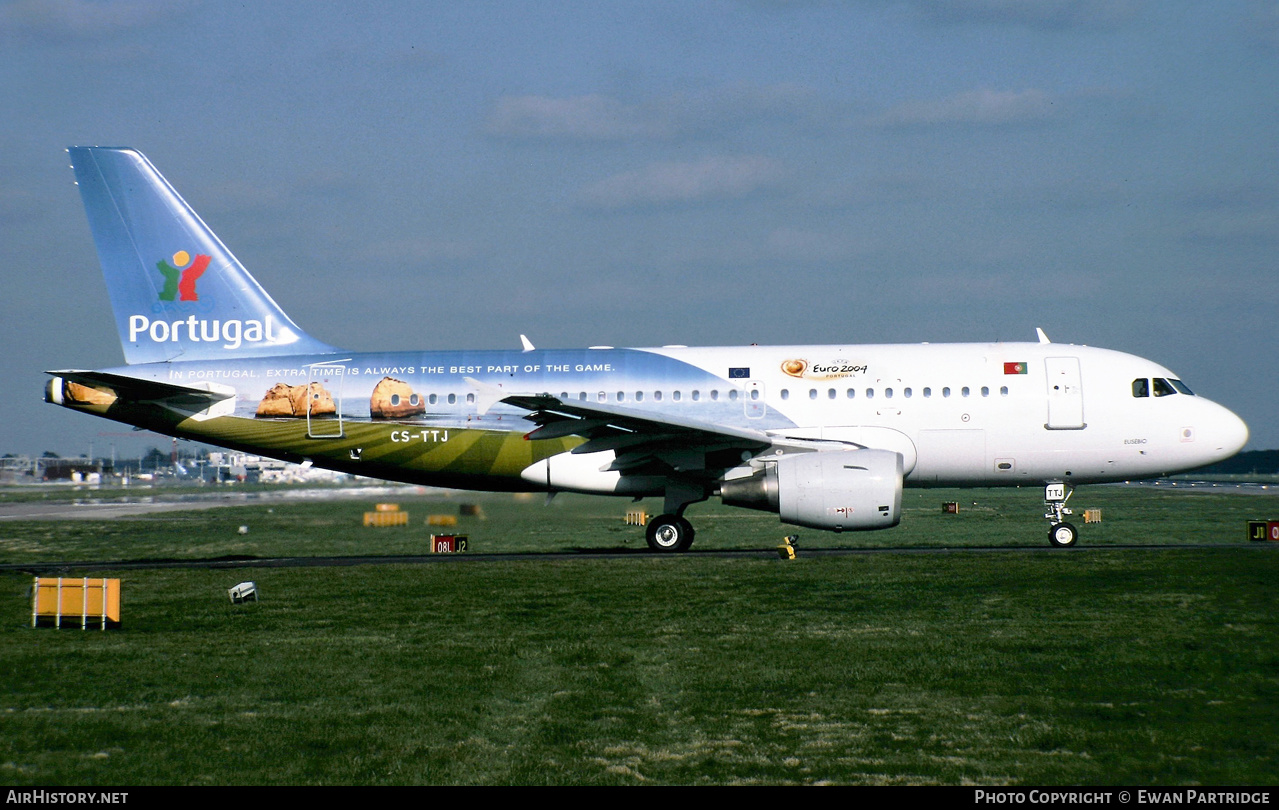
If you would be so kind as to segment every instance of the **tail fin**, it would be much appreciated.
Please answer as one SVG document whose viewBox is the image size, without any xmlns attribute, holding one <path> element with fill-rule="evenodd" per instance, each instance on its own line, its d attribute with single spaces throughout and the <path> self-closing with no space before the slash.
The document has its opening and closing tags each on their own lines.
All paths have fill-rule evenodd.
<svg viewBox="0 0 1279 810">
<path fill-rule="evenodd" d="M 336 350 L 304 333 L 281 309 L 214 234 L 140 152 L 123 148 L 73 147 L 68 150 L 106 280 L 126 360 L 130 364 L 181 360 L 226 359 L 277 354 L 329 353 Z"/>
</svg>

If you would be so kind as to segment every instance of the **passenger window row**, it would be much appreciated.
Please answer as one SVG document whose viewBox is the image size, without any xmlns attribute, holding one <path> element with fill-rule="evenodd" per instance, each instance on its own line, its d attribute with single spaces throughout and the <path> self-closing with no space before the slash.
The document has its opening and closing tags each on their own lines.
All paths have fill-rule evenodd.
<svg viewBox="0 0 1279 810">
<path fill-rule="evenodd" d="M 637 391 L 630 393 L 621 390 L 611 394 L 605 391 L 597 391 L 593 397 L 585 391 L 574 393 L 560 391 L 559 400 L 566 402 L 574 400 L 586 402 L 593 398 L 598 402 L 643 402 L 648 398 L 655 402 L 664 400 L 665 393 L 659 389 L 651 392 Z M 898 390 L 892 387 L 880 389 L 868 387 L 860 395 L 867 399 L 875 399 L 877 395 L 889 400 L 897 396 L 908 399 L 915 397 L 915 389 L 907 387 Z M 454 405 L 461 401 L 471 405 L 476 402 L 475 394 L 469 393 L 462 397 L 456 394 L 438 395 L 433 393 L 424 397 L 430 405 L 445 404 Z M 1162 396 L 1179 391 L 1190 393 L 1179 381 L 1156 380 L 1155 396 Z M 695 402 L 704 400 L 718 401 L 722 398 L 720 390 L 703 391 L 695 389 L 688 393 L 688 399 Z M 941 398 L 949 398 L 954 394 L 965 399 L 973 395 L 972 389 L 966 385 L 954 392 L 948 385 L 938 392 Z M 722 395 L 726 401 L 738 401 L 740 393 L 737 389 L 730 389 Z M 824 391 L 825 399 L 834 400 L 840 398 L 840 391 L 834 387 Z M 686 398 L 681 390 L 670 391 L 670 401 L 679 402 Z M 857 388 L 846 388 L 843 393 L 845 399 L 858 398 Z M 924 387 L 919 392 L 923 398 L 931 398 L 935 395 L 933 387 Z M 808 392 L 809 400 L 818 400 L 823 392 L 811 387 Z M 1138 393 L 1138 384 L 1148 382 L 1142 379 L 1133 382 L 1133 396 L 1148 396 L 1148 393 Z M 983 386 L 978 390 L 981 397 L 991 397 L 991 388 Z M 757 389 L 749 389 L 749 399 L 758 400 L 762 393 Z M 789 400 L 792 392 L 788 389 L 780 389 L 781 400 Z M 997 394 L 1002 397 L 1009 396 L 1009 387 L 1001 386 Z M 399 405 L 400 396 L 396 394 L 392 396 L 392 405 Z M 413 394 L 411 398 L 414 405 L 418 403 L 418 394 Z M 1173 382 L 1180 388 L 1174 389 Z"/>
<path fill-rule="evenodd" d="M 867 399 L 874 399 L 878 394 L 887 399 L 891 399 L 898 395 L 898 391 L 890 386 L 881 390 L 874 388 L 866 388 L 862 395 Z M 900 389 L 900 397 L 909 399 L 915 396 L 915 390 L 910 387 Z M 828 388 L 825 393 L 826 398 L 832 400 L 839 398 L 839 391 L 834 388 Z M 958 395 L 965 398 L 973 395 L 972 389 L 967 386 L 959 388 Z M 853 399 L 857 397 L 857 388 L 847 388 L 844 393 L 845 399 Z M 920 392 L 923 398 L 932 398 L 934 394 L 934 389 L 930 387 L 924 387 Z M 952 396 L 952 388 L 944 387 L 940 389 L 940 398 L 948 398 Z M 820 394 L 818 389 L 813 388 L 808 391 L 809 400 L 815 400 L 819 398 Z M 979 391 L 981 397 L 991 397 L 991 389 L 987 386 L 982 386 Z M 999 395 L 1006 398 L 1009 394 L 1009 387 L 1001 386 L 999 390 Z M 780 393 L 781 399 L 786 400 L 790 399 L 790 390 L 782 389 Z"/>
<path fill-rule="evenodd" d="M 592 395 L 587 392 L 560 392 L 559 400 L 567 402 L 575 399 L 582 402 L 593 400 L 600 402 L 626 402 L 663 401 L 667 393 L 659 390 L 649 392 L 637 391 L 632 393 L 624 391 L 611 392 L 599 391 Z M 888 387 L 883 389 L 867 388 L 859 395 L 871 400 L 879 396 L 889 400 L 898 396 L 908 399 L 916 396 L 916 390 L 911 387 L 899 389 Z M 680 390 L 669 392 L 669 401 L 717 401 L 721 399 L 721 393 L 718 389 L 705 392 L 695 389 L 686 395 Z M 823 391 L 813 388 L 808 391 L 809 400 L 818 400 L 823 394 L 827 400 L 840 399 L 840 389 L 830 388 Z M 940 389 L 938 393 L 941 398 L 949 398 L 953 395 L 966 398 L 974 395 L 974 391 L 966 385 L 953 392 L 949 386 Z M 740 393 L 737 389 L 730 389 L 722 395 L 728 401 L 737 401 Z M 848 388 L 843 391 L 843 398 L 854 399 L 859 396 L 857 388 Z M 933 387 L 925 387 L 918 392 L 924 398 L 931 398 L 935 395 Z M 760 389 L 751 389 L 745 394 L 753 401 L 761 398 Z M 993 389 L 983 385 L 977 392 L 981 397 L 990 397 Z M 790 400 L 791 389 L 780 389 L 781 400 Z M 1010 393 L 1008 386 L 1001 386 L 998 390 L 998 396 L 1007 397 Z"/>
<path fill-rule="evenodd" d="M 426 396 L 426 402 L 432 405 L 445 403 L 453 405 L 458 403 L 459 399 L 458 394 L 438 395 L 433 393 Z M 391 395 L 390 400 L 390 405 L 398 407 L 403 402 L 400 394 L 396 393 Z M 417 406 L 421 400 L 418 394 L 414 393 L 407 398 L 410 405 Z M 475 396 L 472 392 L 464 396 L 464 401 L 469 404 L 475 403 Z"/>
<path fill-rule="evenodd" d="M 625 402 L 629 401 L 642 402 L 649 398 L 653 401 L 663 401 L 665 395 L 663 391 L 657 390 L 651 392 L 635 391 L 632 395 L 625 391 L 618 391 L 614 394 L 604 391 L 599 391 L 593 396 L 597 402 Z M 711 390 L 705 396 L 701 390 L 696 389 L 689 392 L 688 400 L 699 401 L 705 398 L 711 401 L 718 401 L 721 397 L 720 390 Z M 559 399 L 566 402 L 576 399 L 583 402 L 589 401 L 590 397 L 587 392 L 578 392 L 575 396 L 569 392 L 560 392 Z M 739 390 L 730 388 L 723 397 L 729 401 L 736 401 L 739 397 Z M 682 391 L 676 390 L 670 393 L 670 399 L 677 402 L 685 399 Z M 758 399 L 760 395 L 759 390 L 750 390 L 751 399 Z"/>
</svg>

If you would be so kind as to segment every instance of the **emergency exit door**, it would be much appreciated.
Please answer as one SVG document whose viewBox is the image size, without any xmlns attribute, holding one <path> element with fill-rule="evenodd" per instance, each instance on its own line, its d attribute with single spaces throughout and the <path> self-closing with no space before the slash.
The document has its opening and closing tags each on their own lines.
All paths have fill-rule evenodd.
<svg viewBox="0 0 1279 810">
<path fill-rule="evenodd" d="M 306 404 L 307 434 L 309 438 L 344 438 L 342 387 L 346 370 L 343 361 L 310 364 L 309 368 Z"/>
</svg>

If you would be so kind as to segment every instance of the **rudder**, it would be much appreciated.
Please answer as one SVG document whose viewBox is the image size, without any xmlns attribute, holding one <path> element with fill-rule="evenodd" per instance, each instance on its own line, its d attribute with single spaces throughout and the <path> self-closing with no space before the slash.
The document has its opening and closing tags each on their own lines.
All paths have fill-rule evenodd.
<svg viewBox="0 0 1279 810">
<path fill-rule="evenodd" d="M 132 364 L 180 360 L 221 359 L 279 354 L 331 353 L 336 349 L 305 334 L 281 309 L 140 151 L 126 148 L 73 147 L 68 150 L 109 291 L 126 362 Z"/>
</svg>

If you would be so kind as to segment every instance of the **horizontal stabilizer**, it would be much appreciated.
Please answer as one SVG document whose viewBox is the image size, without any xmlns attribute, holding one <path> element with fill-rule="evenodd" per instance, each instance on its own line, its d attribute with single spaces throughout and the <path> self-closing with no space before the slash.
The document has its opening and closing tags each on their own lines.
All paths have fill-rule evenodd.
<svg viewBox="0 0 1279 810">
<path fill-rule="evenodd" d="M 154 380 L 141 379 L 103 371 L 60 370 L 45 372 L 56 377 L 90 387 L 104 386 L 111 389 L 120 398 L 130 402 L 156 402 L 188 410 L 202 410 L 216 403 L 234 397 L 233 393 L 178 385 Z"/>
</svg>

